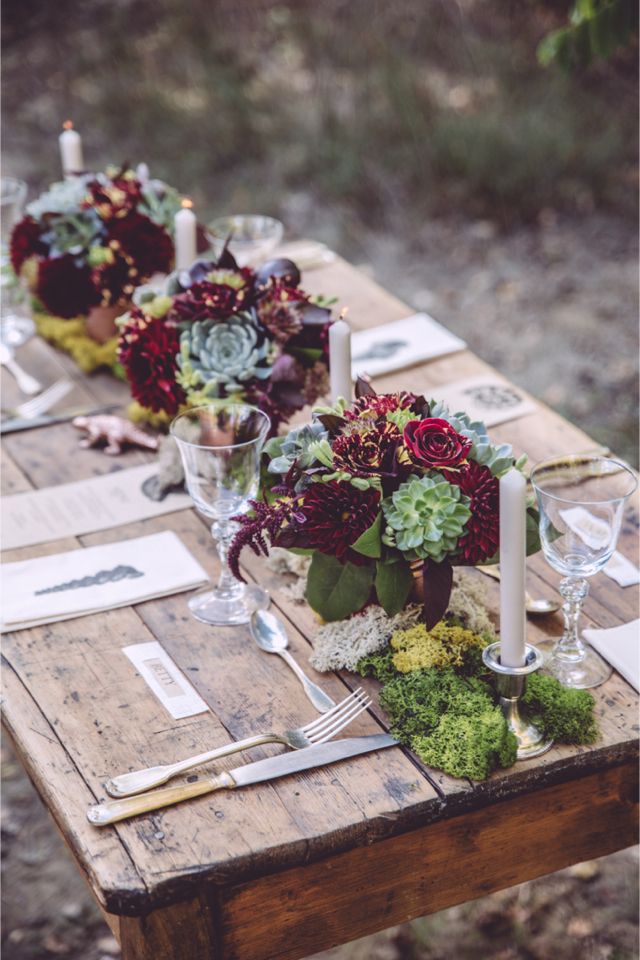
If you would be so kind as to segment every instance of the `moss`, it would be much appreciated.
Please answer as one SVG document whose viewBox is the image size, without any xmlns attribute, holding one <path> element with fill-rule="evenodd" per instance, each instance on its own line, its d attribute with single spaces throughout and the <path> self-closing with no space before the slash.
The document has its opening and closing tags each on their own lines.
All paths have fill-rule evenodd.
<svg viewBox="0 0 640 960">
<path fill-rule="evenodd" d="M 509 767 L 515 762 L 517 746 L 515 737 L 508 729 L 500 708 L 495 705 L 473 716 L 449 713 L 443 714 L 434 732 L 427 736 L 415 736 L 411 742 L 412 748 L 424 762 L 457 777 L 467 777 L 477 780 L 486 779 L 496 767 Z"/>
<path fill-rule="evenodd" d="M 106 367 L 112 369 L 116 366 L 118 336 L 113 337 L 102 345 L 86 334 L 84 318 L 64 319 L 39 312 L 34 312 L 34 319 L 38 333 L 55 347 L 69 354 L 83 372 L 90 373 L 100 368 Z"/>
<path fill-rule="evenodd" d="M 564 687 L 555 678 L 538 674 L 533 674 L 528 678 L 527 689 L 522 701 L 522 705 L 527 716 L 540 729 L 544 736 L 560 743 L 587 744 L 592 743 L 597 739 L 598 733 L 597 723 L 593 712 L 594 700 L 589 691 Z"/>
<path fill-rule="evenodd" d="M 393 664 L 399 672 L 404 673 L 423 668 L 454 666 L 463 667 L 468 652 L 474 648 L 481 650 L 493 639 L 476 633 L 460 625 L 449 622 L 442 621 L 429 631 L 423 622 L 409 629 L 395 632 L 390 641 L 392 648 L 396 651 L 393 656 Z"/>
<path fill-rule="evenodd" d="M 409 744 L 412 738 L 435 730 L 443 714 L 465 715 L 471 718 L 492 708 L 494 704 L 491 688 L 479 679 L 461 677 L 452 668 L 424 670 L 395 677 L 385 685 L 380 695 L 380 703 L 388 712 L 394 734 L 403 742 Z"/>
<path fill-rule="evenodd" d="M 358 673 L 364 677 L 373 677 L 382 683 L 386 684 L 398 675 L 393 664 L 391 649 L 385 652 L 380 654 L 374 654 L 363 657 L 359 660 L 356 668 Z"/>
</svg>

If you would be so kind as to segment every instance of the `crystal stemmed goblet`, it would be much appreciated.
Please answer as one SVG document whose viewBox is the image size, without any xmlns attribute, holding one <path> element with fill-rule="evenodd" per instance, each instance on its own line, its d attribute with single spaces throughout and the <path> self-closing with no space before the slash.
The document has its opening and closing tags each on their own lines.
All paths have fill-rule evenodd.
<svg viewBox="0 0 640 960">
<path fill-rule="evenodd" d="M 255 407 L 242 403 L 214 403 L 191 409 L 175 418 L 169 430 L 177 443 L 183 462 L 187 489 L 197 510 L 212 522 L 212 534 L 216 543 L 221 566 L 219 582 L 213 590 L 197 594 L 190 599 L 189 608 L 196 619 L 211 624 L 226 625 L 246 623 L 256 609 L 269 605 L 269 594 L 259 586 L 240 583 L 230 572 L 227 561 L 229 546 L 238 525 L 230 518 L 248 509 L 248 500 L 257 494 L 259 479 L 261 450 L 270 428 L 270 421 L 267 415 Z"/>
<path fill-rule="evenodd" d="M 559 639 L 538 645 L 545 655 L 545 668 L 566 686 L 577 688 L 595 687 L 607 680 L 611 672 L 609 665 L 581 639 L 578 626 L 582 604 L 589 591 L 587 578 L 592 577 L 606 565 L 615 550 L 626 502 L 636 489 L 637 481 L 633 472 L 625 465 L 607 457 L 584 455 L 576 455 L 546 460 L 536 465 L 531 472 L 531 479 L 539 505 L 541 542 L 546 561 L 558 572 L 564 575 L 559 587 L 563 597 L 564 633 Z"/>
</svg>

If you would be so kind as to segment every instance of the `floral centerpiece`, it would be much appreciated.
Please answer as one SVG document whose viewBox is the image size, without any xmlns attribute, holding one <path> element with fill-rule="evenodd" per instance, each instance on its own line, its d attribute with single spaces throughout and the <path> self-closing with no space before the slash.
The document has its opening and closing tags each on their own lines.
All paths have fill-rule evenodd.
<svg viewBox="0 0 640 960">
<path fill-rule="evenodd" d="M 444 404 L 408 393 L 378 395 L 360 381 L 356 402 L 315 410 L 311 423 L 270 441 L 266 446 L 267 474 L 273 482 L 263 501 L 253 503 L 253 514 L 235 518 L 241 524 L 229 554 L 231 569 L 240 577 L 239 556 L 245 544 L 265 555 L 273 545 L 312 555 L 307 580 L 306 599 L 325 621 L 342 620 L 375 601 L 391 616 L 404 608 L 417 580 L 420 584 L 427 628 L 440 621 L 447 608 L 452 585 L 452 566 L 496 563 L 499 557 L 499 478 L 514 466 L 522 469 L 524 458 L 516 463 L 510 445 L 493 445 L 483 424 L 462 413 L 452 414 Z M 532 506 L 527 515 L 529 553 L 539 548 L 536 514 Z"/>
<path fill-rule="evenodd" d="M 126 308 L 136 288 L 158 272 L 166 273 L 172 268 L 175 249 L 171 234 L 175 212 L 180 206 L 180 198 L 177 192 L 160 181 L 151 179 L 142 164 L 137 170 L 109 168 L 103 173 L 80 174 L 54 184 L 26 209 L 26 215 L 13 229 L 10 247 L 11 262 L 16 273 L 25 277 L 34 295 L 49 315 L 66 320 L 90 314 L 92 310 L 107 309 L 114 316 Z"/>
<path fill-rule="evenodd" d="M 240 268 L 226 248 L 217 261 L 197 261 L 190 270 L 170 276 L 162 292 L 140 290 L 136 296 L 137 305 L 120 319 L 119 357 L 137 406 L 130 412 L 133 418 L 165 423 L 181 410 L 220 398 L 242 399 L 259 407 L 271 417 L 273 432 L 296 411 L 325 393 L 328 386 L 328 330 L 331 320 L 330 309 L 313 299 L 300 286 L 300 271 L 291 260 L 272 260 L 258 269 Z"/>
</svg>

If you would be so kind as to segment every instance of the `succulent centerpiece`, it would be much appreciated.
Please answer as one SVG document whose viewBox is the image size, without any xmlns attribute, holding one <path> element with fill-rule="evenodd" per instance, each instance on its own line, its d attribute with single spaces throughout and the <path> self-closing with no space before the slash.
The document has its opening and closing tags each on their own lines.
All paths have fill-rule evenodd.
<svg viewBox="0 0 640 960">
<path fill-rule="evenodd" d="M 256 270 L 240 267 L 226 248 L 217 261 L 197 261 L 190 269 L 170 275 L 161 291 L 141 289 L 134 295 L 135 306 L 119 319 L 120 334 L 118 355 L 135 400 L 131 416 L 161 425 L 182 410 L 218 399 L 230 398 L 255 404 L 271 417 L 273 431 L 304 405 L 313 403 L 328 389 L 328 331 L 332 313 L 322 300 L 312 299 L 300 286 L 301 274 L 292 260 L 272 260 Z"/>
</svg>

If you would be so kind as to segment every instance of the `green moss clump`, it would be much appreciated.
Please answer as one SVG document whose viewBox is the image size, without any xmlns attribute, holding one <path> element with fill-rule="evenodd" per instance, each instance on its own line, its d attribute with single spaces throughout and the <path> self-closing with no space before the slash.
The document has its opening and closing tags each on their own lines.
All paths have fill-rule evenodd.
<svg viewBox="0 0 640 960">
<path fill-rule="evenodd" d="M 509 767 L 516 761 L 517 744 L 515 736 L 508 729 L 500 708 L 495 706 L 473 716 L 448 713 L 441 717 L 436 729 L 429 736 L 417 736 L 412 739 L 411 746 L 424 762 L 457 777 L 467 777 L 477 780 L 486 779 L 496 767 Z"/>
<path fill-rule="evenodd" d="M 555 678 L 535 673 L 528 677 L 527 689 L 522 701 L 523 712 L 541 731 L 544 737 L 550 738 L 559 743 L 590 744 L 596 740 L 598 735 L 597 723 L 593 712 L 594 700 L 591 694 L 585 690 L 565 688 Z"/>
<path fill-rule="evenodd" d="M 361 676 L 366 677 L 372 676 L 383 684 L 385 684 L 397 677 L 397 672 L 393 664 L 393 652 L 388 649 L 385 653 L 368 655 L 359 660 L 357 666 L 357 671 Z"/>
<path fill-rule="evenodd" d="M 477 678 L 461 678 L 451 667 L 440 670 L 434 669 L 414 672 L 408 675 L 397 675 L 385 685 L 380 695 L 380 703 L 388 713 L 391 721 L 393 734 L 403 742 L 410 745 L 413 737 L 430 733 L 438 727 L 443 714 L 449 713 L 459 716 L 473 717 L 493 708 L 494 703 L 490 687 Z"/>
</svg>

